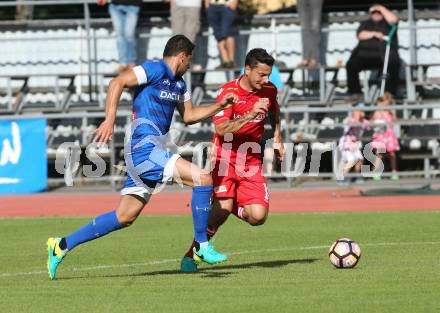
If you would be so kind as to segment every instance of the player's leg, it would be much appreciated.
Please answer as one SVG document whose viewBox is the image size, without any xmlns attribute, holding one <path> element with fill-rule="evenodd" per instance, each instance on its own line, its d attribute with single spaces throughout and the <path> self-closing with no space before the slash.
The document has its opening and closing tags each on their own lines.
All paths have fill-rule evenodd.
<svg viewBox="0 0 440 313">
<path fill-rule="evenodd" d="M 226 199 L 213 199 L 212 209 L 210 213 L 207 231 L 207 236 L 209 240 L 215 235 L 219 227 L 226 221 L 230 214 L 232 210 L 234 201 L 231 197 Z M 194 260 L 194 251 L 195 241 L 194 239 L 187 252 L 185 254 L 181 261 L 180 268 L 182 272 L 189 273 L 196 272 L 197 270 L 198 261 Z"/>
<path fill-rule="evenodd" d="M 224 255 L 217 252 L 209 242 L 207 236 L 207 229 L 209 216 L 211 209 L 210 205 L 213 188 L 211 175 L 208 171 L 202 170 L 195 165 L 179 157 L 175 163 L 173 175 L 176 181 L 180 181 L 186 185 L 193 187 L 192 192 L 192 198 L 191 205 L 194 225 L 195 243 L 194 253 L 204 261 L 211 264 L 222 262 L 228 258 Z"/>
<path fill-rule="evenodd" d="M 257 203 L 253 204 L 245 205 L 243 207 L 239 207 L 238 210 L 239 210 L 238 216 L 252 226 L 256 226 L 263 225 L 267 219 L 268 215 L 268 208 L 261 204 Z"/>
<path fill-rule="evenodd" d="M 253 177 L 242 177 L 238 183 L 237 188 L 237 206 L 233 208 L 232 213 L 249 224 L 253 226 L 263 225 L 267 219 L 269 204 L 269 194 L 265 178 L 261 175 L 261 171 L 258 171 Z"/>
<path fill-rule="evenodd" d="M 112 232 L 131 225 L 138 216 L 148 201 L 150 197 L 149 191 L 142 187 L 132 187 L 131 185 L 133 182 L 129 176 L 125 184 L 126 187 L 121 191 L 121 198 L 117 209 L 103 214 L 96 217 L 89 223 L 73 232 L 69 235 L 61 238 L 49 238 L 47 242 L 48 252 L 48 258 L 47 265 L 50 279 L 55 279 L 57 268 L 66 255 L 68 251 L 70 251 L 80 244 L 93 240 L 106 235 Z"/>
</svg>

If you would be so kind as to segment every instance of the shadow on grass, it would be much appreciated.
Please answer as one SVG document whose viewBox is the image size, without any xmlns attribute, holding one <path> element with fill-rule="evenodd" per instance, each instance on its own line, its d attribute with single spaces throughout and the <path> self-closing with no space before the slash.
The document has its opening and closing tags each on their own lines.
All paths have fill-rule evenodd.
<svg viewBox="0 0 440 313">
<path fill-rule="evenodd" d="M 306 259 L 299 259 L 279 260 L 255 262 L 251 263 L 233 264 L 216 265 L 209 267 L 201 267 L 197 273 L 182 273 L 179 269 L 144 272 L 128 274 L 93 275 L 89 275 L 80 277 L 61 277 L 56 280 L 63 280 L 95 278 L 120 278 L 149 276 L 174 275 L 192 275 L 210 278 L 219 278 L 226 277 L 237 272 L 229 271 L 224 270 L 243 270 L 257 268 L 278 268 L 292 264 L 311 264 L 321 259 L 309 258 Z"/>
</svg>

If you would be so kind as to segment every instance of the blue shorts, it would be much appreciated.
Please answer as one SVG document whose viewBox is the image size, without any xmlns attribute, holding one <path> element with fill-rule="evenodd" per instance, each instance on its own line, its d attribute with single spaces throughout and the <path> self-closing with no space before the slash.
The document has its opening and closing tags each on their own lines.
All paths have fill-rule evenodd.
<svg viewBox="0 0 440 313">
<path fill-rule="evenodd" d="M 166 182 L 173 178 L 173 175 L 175 164 L 180 155 L 172 153 L 164 149 L 159 145 L 147 144 L 139 148 L 135 149 L 132 148 L 130 151 L 125 150 L 125 161 L 127 169 L 127 178 L 121 191 L 121 195 L 125 195 L 132 194 L 137 195 L 147 200 L 153 192 L 157 184 L 160 183 Z"/>
<path fill-rule="evenodd" d="M 224 5 L 219 5 L 211 4 L 208 8 L 207 13 L 207 17 L 209 25 L 213 28 L 215 37 L 218 42 L 225 39 L 228 37 L 233 37 L 238 34 L 238 30 L 235 23 L 236 12 L 230 8 Z"/>
</svg>

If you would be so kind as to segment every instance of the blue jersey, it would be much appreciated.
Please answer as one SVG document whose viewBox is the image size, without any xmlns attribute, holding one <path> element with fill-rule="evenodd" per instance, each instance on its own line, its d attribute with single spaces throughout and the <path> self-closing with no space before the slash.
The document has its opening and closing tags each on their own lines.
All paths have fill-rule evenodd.
<svg viewBox="0 0 440 313">
<path fill-rule="evenodd" d="M 160 61 L 147 61 L 142 64 L 133 68 L 138 80 L 139 85 L 136 89 L 133 104 L 134 119 L 145 119 L 149 122 L 142 124 L 134 129 L 133 135 L 133 139 L 144 138 L 148 136 L 162 136 L 168 133 L 175 108 L 178 104 L 189 100 L 190 96 L 184 81 L 181 77 L 175 77 L 167 63 L 162 60 Z"/>
</svg>

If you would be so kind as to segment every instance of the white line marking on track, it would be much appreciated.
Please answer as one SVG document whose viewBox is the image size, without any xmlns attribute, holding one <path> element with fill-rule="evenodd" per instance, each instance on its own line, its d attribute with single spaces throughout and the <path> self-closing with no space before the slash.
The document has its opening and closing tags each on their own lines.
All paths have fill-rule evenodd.
<svg viewBox="0 0 440 313">
<path fill-rule="evenodd" d="M 102 265 L 61 270 L 58 272 L 75 272 L 90 271 L 106 269 L 140 267 L 177 262 L 181 259 L 164 259 L 162 260 L 157 260 L 140 263 L 119 264 L 113 265 Z M 249 250 L 227 253 L 227 255 L 238 255 L 255 254 L 273 252 L 311 250 L 328 249 L 331 245 L 316 245 L 318 246 L 292 247 L 276 248 L 253 250 Z M 373 247 L 378 246 L 393 246 L 416 245 L 436 245 L 440 244 L 440 241 L 421 241 L 419 242 L 393 242 L 371 243 L 362 243 L 361 246 L 369 246 Z M 47 276 L 47 271 L 39 270 L 41 271 L 19 272 L 0 272 L 0 278 L 7 277 L 28 276 L 45 274 Z"/>
</svg>

